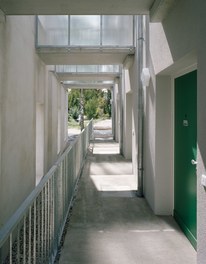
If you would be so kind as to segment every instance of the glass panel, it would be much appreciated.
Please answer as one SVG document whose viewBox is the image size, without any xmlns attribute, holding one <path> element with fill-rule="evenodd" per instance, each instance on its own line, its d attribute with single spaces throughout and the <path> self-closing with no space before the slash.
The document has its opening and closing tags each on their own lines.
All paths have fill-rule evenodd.
<svg viewBox="0 0 206 264">
<path fill-rule="evenodd" d="M 93 16 L 70 16 L 70 44 L 76 46 L 74 45 L 79 45 L 83 46 L 84 45 L 88 45 L 93 46 L 100 45 L 100 16 L 96 16 L 92 15 Z"/>
<path fill-rule="evenodd" d="M 57 65 L 56 68 L 56 72 L 59 73 L 65 72 L 78 73 L 114 73 L 112 72 L 117 73 L 120 71 L 119 66 L 120 65 Z"/>
<path fill-rule="evenodd" d="M 133 17 L 131 16 L 103 16 L 102 19 L 102 45 L 121 46 L 129 46 L 133 45 Z"/>
<path fill-rule="evenodd" d="M 38 16 L 38 45 L 42 45 L 53 46 L 53 45 L 62 46 L 68 45 L 68 16 L 53 16 L 50 15 L 46 16 Z"/>
<path fill-rule="evenodd" d="M 100 65 L 99 67 L 99 71 L 102 72 L 119 72 L 119 65 Z"/>
<path fill-rule="evenodd" d="M 77 71 L 80 72 L 87 72 L 85 73 L 89 72 L 88 73 L 98 72 L 98 65 L 78 65 L 77 67 Z"/>
<path fill-rule="evenodd" d="M 77 66 L 75 65 L 57 65 L 56 68 L 56 72 L 61 73 L 67 72 L 65 73 L 69 72 L 73 72 L 71 73 L 76 72 L 77 72 Z"/>
</svg>

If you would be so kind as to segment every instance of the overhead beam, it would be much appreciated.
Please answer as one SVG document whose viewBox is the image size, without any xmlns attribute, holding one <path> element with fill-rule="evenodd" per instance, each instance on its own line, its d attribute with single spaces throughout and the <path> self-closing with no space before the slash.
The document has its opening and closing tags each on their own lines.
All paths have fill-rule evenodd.
<svg viewBox="0 0 206 264">
<path fill-rule="evenodd" d="M 114 74 L 114 73 L 79 73 L 56 73 L 59 80 L 62 81 L 113 81 L 118 75 L 119 77 L 119 73 Z"/>
<path fill-rule="evenodd" d="M 115 65 L 122 64 L 128 54 L 134 54 L 135 50 L 135 47 L 121 48 L 98 48 L 94 49 L 82 48 L 71 48 L 63 47 L 65 48 L 57 47 L 40 47 L 42 48 L 37 48 L 37 52 L 39 56 L 43 61 L 47 65 Z"/>
<path fill-rule="evenodd" d="M 107 89 L 111 89 L 113 85 L 114 84 L 109 83 L 111 84 L 86 84 L 80 83 L 82 84 L 63 84 L 63 87 L 67 89 L 102 89 L 106 88 Z"/>
</svg>

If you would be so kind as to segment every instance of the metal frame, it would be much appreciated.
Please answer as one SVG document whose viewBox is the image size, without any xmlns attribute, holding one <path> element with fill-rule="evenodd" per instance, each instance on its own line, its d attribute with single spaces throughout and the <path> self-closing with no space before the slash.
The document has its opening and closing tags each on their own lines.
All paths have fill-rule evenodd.
<svg viewBox="0 0 206 264">
<path fill-rule="evenodd" d="M 84 45 L 70 45 L 71 41 L 71 35 L 70 24 L 71 26 L 70 19 L 71 15 L 68 15 L 68 45 L 39 45 L 38 42 L 38 16 L 36 16 L 36 32 L 35 41 L 37 50 L 43 48 L 67 48 L 68 52 L 71 49 L 89 49 L 87 48 L 95 49 L 110 48 L 110 49 L 114 48 L 118 50 L 118 49 L 122 49 L 124 48 L 129 49 L 133 49 L 135 46 L 135 39 L 136 41 L 135 32 L 135 17 L 133 14 L 132 32 L 133 30 L 133 44 L 131 45 L 126 46 L 108 45 L 102 45 L 103 41 L 102 23 L 103 19 L 102 20 L 103 15 L 100 15 L 100 37 L 99 42 L 100 44 L 96 46 Z"/>
</svg>

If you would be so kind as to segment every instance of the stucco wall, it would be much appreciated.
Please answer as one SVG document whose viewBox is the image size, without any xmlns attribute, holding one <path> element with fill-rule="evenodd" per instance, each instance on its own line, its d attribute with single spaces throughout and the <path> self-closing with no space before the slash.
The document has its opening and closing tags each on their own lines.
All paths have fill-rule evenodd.
<svg viewBox="0 0 206 264">
<path fill-rule="evenodd" d="M 34 40 L 34 18 L 18 17 L 7 17 L 6 22 L 4 25 L 5 33 L 2 37 L 4 41 L 5 48 L 0 50 L 0 53 L 4 53 L 5 59 L 0 70 L 4 72 L 4 79 L 1 83 L 1 100 L 2 104 L 1 119 L 2 123 L 1 132 L 1 138 L 2 142 L 1 149 L 1 159 L 2 163 L 1 170 L 1 179 L 0 220 L 0 224 L 4 223 L 5 221 L 28 194 L 32 190 L 35 185 L 35 63 Z"/>
<path fill-rule="evenodd" d="M 201 184 L 201 175 L 206 173 L 206 111 L 206 105 L 205 101 L 206 95 L 206 63 L 205 65 L 206 57 L 205 49 L 206 45 L 206 18 L 205 14 L 206 6 L 206 2 L 201 1 L 201 5 L 199 5 L 199 13 L 198 11 L 199 19 L 199 25 L 198 50 L 198 79 L 197 102 L 197 129 L 198 149 L 197 158 L 198 162 L 197 169 L 197 242 L 197 263 L 200 264 L 204 263 L 206 258 L 206 252 L 205 248 L 206 242 L 206 190 Z"/>
<path fill-rule="evenodd" d="M 150 68 L 152 75 L 152 82 L 147 93 L 146 123 L 145 148 L 145 188 L 146 198 L 156 214 L 172 214 L 173 204 L 173 115 L 173 97 L 172 88 L 173 90 L 172 78 L 184 72 L 186 68 L 190 67 L 196 63 L 197 35 L 197 22 L 198 14 L 196 11 L 197 3 L 191 0 L 187 1 L 182 0 L 176 2 L 172 9 L 162 23 L 150 23 L 150 49 L 148 55 Z"/>
<path fill-rule="evenodd" d="M 155 140 L 156 144 L 155 145 L 155 213 L 159 215 L 171 215 L 173 211 L 173 109 L 172 105 L 173 99 L 173 90 L 171 87 L 171 78 L 168 76 L 158 76 L 156 79 L 156 117 Z"/>
<path fill-rule="evenodd" d="M 144 193 L 145 197 L 153 211 L 155 211 L 155 206 L 156 202 L 155 198 L 156 192 L 155 186 L 156 176 L 155 172 L 156 168 L 155 158 L 156 156 L 156 148 L 155 150 L 156 144 L 155 140 L 156 136 L 156 79 L 153 73 L 150 83 L 149 87 L 146 88 L 145 93 L 145 107 L 144 130 Z M 152 69 L 151 67 L 150 71 L 152 74 Z"/>
<path fill-rule="evenodd" d="M 65 98 L 66 94 L 64 90 L 57 81 L 56 76 L 52 73 L 51 81 L 49 84 L 48 73 L 49 67 L 43 64 L 35 51 L 35 17 L 29 16 L 6 16 L 6 23 L 0 23 L 0 105 L 1 109 L 0 114 L 0 143 L 1 149 L 0 154 L 1 158 L 0 175 L 0 226 L 9 218 L 36 185 L 36 161 L 41 162 L 43 167 L 39 176 L 39 180 L 48 169 L 57 158 L 57 132 L 54 131 L 54 127 L 58 125 L 57 112 L 57 98 L 60 98 L 61 113 L 60 132 L 62 136 L 62 129 L 66 127 L 63 123 L 65 120 Z M 51 131 L 53 138 L 48 141 L 49 123 L 48 118 L 51 111 L 54 118 L 52 122 L 53 126 Z M 45 133 L 39 140 L 39 145 L 43 144 L 42 150 L 36 152 L 36 147 L 37 133 Z M 41 127 L 36 128 L 37 117 L 36 114 L 41 112 L 40 121 Z M 61 135 L 60 149 L 63 149 L 65 141 Z M 50 143 L 53 153 L 50 155 L 47 148 Z M 48 97 L 49 93 L 51 96 L 50 100 Z M 58 89 L 60 94 L 58 95 Z"/>
<path fill-rule="evenodd" d="M 123 94 L 124 103 L 123 120 L 124 118 L 123 137 L 123 154 L 126 159 L 132 159 L 132 97 L 131 88 L 130 84 L 129 73 L 127 69 L 126 69 L 123 71 L 124 75 L 124 96 Z"/>
<path fill-rule="evenodd" d="M 150 53 L 152 60 L 155 74 L 165 73 L 165 71 L 169 66 L 171 69 L 167 71 L 167 74 L 176 73 L 176 68 L 186 67 L 191 65 L 195 59 L 197 49 L 198 29 L 198 14 L 197 9 L 198 3 L 192 0 L 184 1 L 186 0 L 181 0 L 175 2 L 173 9 L 169 13 L 162 23 L 150 23 Z"/>
<path fill-rule="evenodd" d="M 134 61 L 133 63 L 129 69 L 129 75 L 130 85 L 132 93 L 132 157 L 133 171 L 134 175 L 138 176 L 137 175 L 137 166 L 138 168 L 137 162 L 138 156 L 137 158 L 138 152 L 137 154 L 138 150 L 138 125 L 138 94 L 137 96 L 138 88 L 138 79 L 137 75 L 138 71 L 138 56 L 137 51 L 134 56 Z"/>
</svg>

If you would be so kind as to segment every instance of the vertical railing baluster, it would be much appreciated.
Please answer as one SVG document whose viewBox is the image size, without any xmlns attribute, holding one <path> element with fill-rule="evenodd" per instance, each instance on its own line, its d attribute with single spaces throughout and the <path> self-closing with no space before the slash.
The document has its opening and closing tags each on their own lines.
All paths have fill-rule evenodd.
<svg viewBox="0 0 206 264">
<path fill-rule="evenodd" d="M 13 256 L 12 252 L 13 250 L 12 249 L 13 245 L 12 241 L 13 239 L 12 238 L 12 234 L 11 232 L 9 239 L 10 248 L 9 253 L 9 263 L 12 264 L 12 254 Z"/>
<path fill-rule="evenodd" d="M 44 189 L 42 190 L 41 209 L 41 213 L 42 211 L 41 218 L 41 259 L 43 263 L 44 259 Z"/>
<path fill-rule="evenodd" d="M 28 247 L 28 252 L 29 250 L 28 255 L 28 263 L 31 263 L 31 207 L 30 205 L 29 212 L 29 223 L 28 224 L 29 232 Z"/>
<path fill-rule="evenodd" d="M 45 209 L 44 207 L 45 212 L 44 213 L 44 246 L 45 244 L 44 252 L 45 250 L 44 256 L 45 262 L 47 259 L 47 183 L 45 186 L 44 197 L 45 195 L 44 203 Z"/>
<path fill-rule="evenodd" d="M 55 249 L 54 251 L 55 248 L 55 209 L 56 211 L 55 202 L 55 172 L 52 176 L 52 251 L 54 255 L 55 251 L 54 253 Z"/>
<path fill-rule="evenodd" d="M 37 240 L 37 250 L 38 252 L 37 257 L 37 259 L 38 257 L 37 262 L 40 262 L 41 258 L 41 251 L 40 247 L 41 243 L 40 244 L 41 240 L 41 200 L 42 192 L 41 192 L 38 198 L 38 201 L 37 206 L 38 204 L 37 210 L 38 222 L 37 226 L 38 230 L 37 235 L 38 235 Z"/>
<path fill-rule="evenodd" d="M 37 243 L 36 238 L 36 231 L 37 233 L 36 226 L 37 222 L 36 220 L 37 216 L 36 207 L 36 199 L 35 199 L 33 207 L 33 264 L 36 264 L 36 241 Z"/>
<path fill-rule="evenodd" d="M 17 247 L 16 251 L 17 250 L 16 254 L 17 258 L 16 256 L 17 262 L 18 264 L 21 263 L 20 258 L 20 225 L 18 225 L 17 229 L 18 227 L 17 232 Z"/>
<path fill-rule="evenodd" d="M 49 180 L 48 183 L 48 192 L 47 190 L 48 195 L 48 199 L 47 201 L 48 205 L 47 209 L 48 207 L 47 213 L 48 217 L 47 215 L 47 239 L 48 243 L 47 241 L 48 249 L 48 260 L 51 252 L 50 249 L 50 208 L 51 210 L 50 205 L 50 190 L 51 180 Z"/>
<path fill-rule="evenodd" d="M 24 216 L 23 227 L 23 264 L 26 264 L 26 215 Z"/>
<path fill-rule="evenodd" d="M 59 197 L 58 180 L 58 166 L 57 169 L 55 173 L 55 184 L 54 188 L 55 196 L 55 213 L 54 211 L 55 215 L 54 219 L 55 221 L 55 246 L 57 249 L 58 245 L 58 235 L 59 219 L 59 206 L 58 201 Z"/>
</svg>

